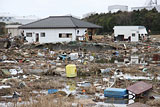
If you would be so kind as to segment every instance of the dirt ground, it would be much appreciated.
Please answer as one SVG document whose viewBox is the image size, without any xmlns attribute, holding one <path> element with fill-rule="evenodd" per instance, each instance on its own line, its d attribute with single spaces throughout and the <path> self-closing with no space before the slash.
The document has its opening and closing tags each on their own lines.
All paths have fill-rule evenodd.
<svg viewBox="0 0 160 107">
<path fill-rule="evenodd" d="M 160 41 L 160 35 L 151 35 L 152 40 L 159 41 Z"/>
</svg>

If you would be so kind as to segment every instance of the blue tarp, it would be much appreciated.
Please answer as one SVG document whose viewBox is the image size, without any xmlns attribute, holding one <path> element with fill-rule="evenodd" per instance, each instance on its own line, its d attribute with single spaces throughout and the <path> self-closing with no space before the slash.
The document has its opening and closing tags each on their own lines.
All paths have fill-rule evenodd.
<svg viewBox="0 0 160 107">
<path fill-rule="evenodd" d="M 48 89 L 48 94 L 52 94 L 58 92 L 58 89 Z"/>
</svg>

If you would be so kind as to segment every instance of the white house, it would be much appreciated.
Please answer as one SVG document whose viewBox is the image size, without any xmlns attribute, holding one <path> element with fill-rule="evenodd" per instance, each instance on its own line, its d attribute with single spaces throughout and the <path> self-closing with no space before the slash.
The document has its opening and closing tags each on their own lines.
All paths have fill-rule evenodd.
<svg viewBox="0 0 160 107">
<path fill-rule="evenodd" d="M 18 36 L 20 36 L 22 32 L 22 30 L 17 28 L 21 26 L 22 25 L 6 25 L 5 27 L 7 31 L 8 35 L 9 33 L 11 37 Z"/>
<path fill-rule="evenodd" d="M 115 41 L 124 41 L 139 42 L 137 41 L 141 40 L 145 39 L 148 34 L 146 28 L 143 26 L 116 26 L 112 29 L 114 29 L 114 33 Z"/>
<path fill-rule="evenodd" d="M 44 43 L 48 43 L 65 42 L 75 41 L 78 39 L 83 39 L 83 38 L 87 32 L 88 29 L 93 29 L 100 28 L 102 27 L 88 22 L 86 22 L 81 20 L 73 17 L 71 16 L 50 16 L 50 17 L 33 22 L 25 25 L 18 27 L 24 31 L 24 35 L 29 43 L 35 42 Z"/>
</svg>

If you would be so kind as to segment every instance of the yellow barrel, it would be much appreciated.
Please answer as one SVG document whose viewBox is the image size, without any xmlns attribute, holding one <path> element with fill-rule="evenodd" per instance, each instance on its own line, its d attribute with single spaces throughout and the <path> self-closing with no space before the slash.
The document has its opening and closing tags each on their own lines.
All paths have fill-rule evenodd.
<svg viewBox="0 0 160 107">
<path fill-rule="evenodd" d="M 72 64 L 70 64 L 66 66 L 66 76 L 69 77 L 76 77 L 77 75 L 76 65 Z"/>
</svg>

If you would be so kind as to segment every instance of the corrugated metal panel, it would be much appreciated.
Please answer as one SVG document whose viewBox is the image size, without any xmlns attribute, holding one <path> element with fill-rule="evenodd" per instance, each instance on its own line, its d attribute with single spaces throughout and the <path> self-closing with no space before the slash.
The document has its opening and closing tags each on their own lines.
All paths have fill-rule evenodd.
<svg viewBox="0 0 160 107">
<path fill-rule="evenodd" d="M 146 82 L 140 81 L 142 82 L 138 82 L 128 87 L 127 86 L 127 90 L 128 90 L 134 93 L 135 94 L 140 94 L 152 88 L 152 85 L 150 84 L 144 83 Z"/>
</svg>

